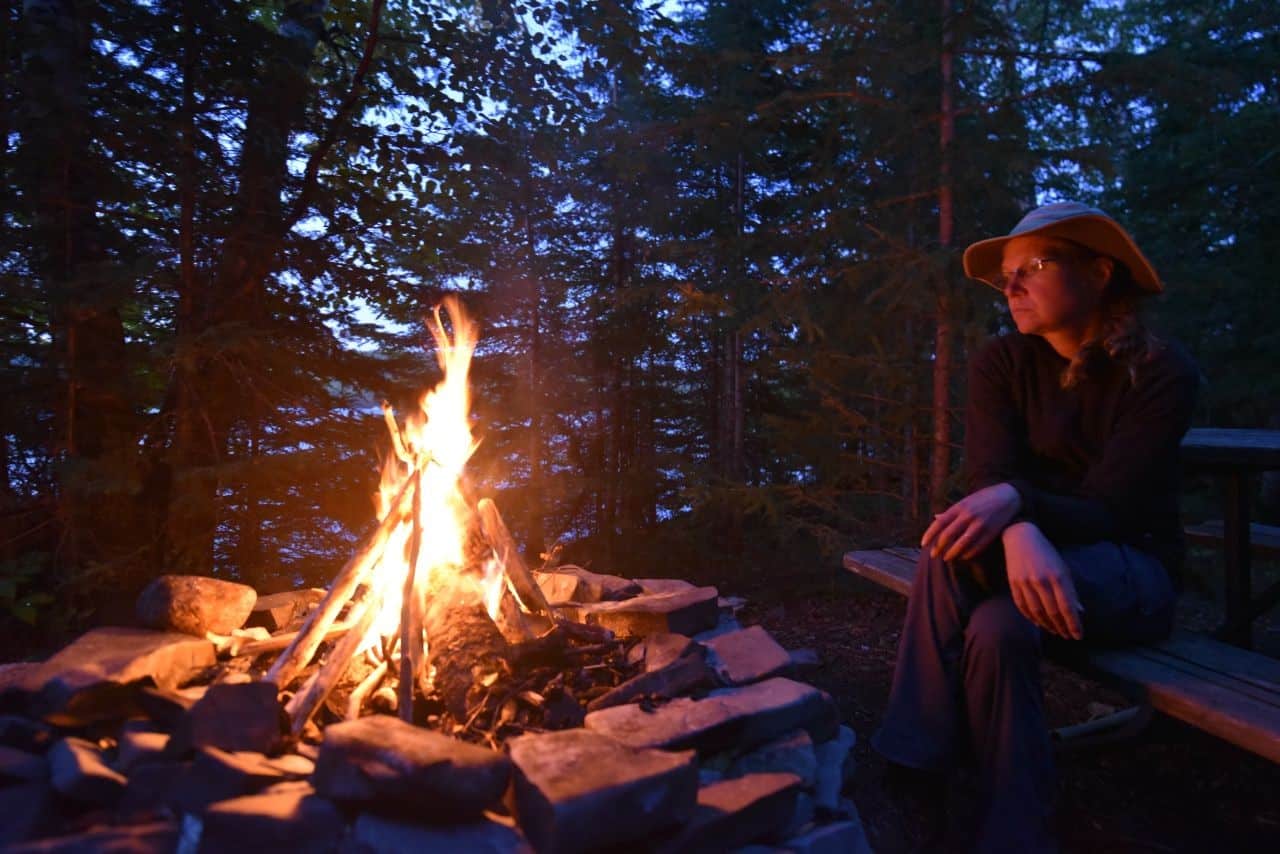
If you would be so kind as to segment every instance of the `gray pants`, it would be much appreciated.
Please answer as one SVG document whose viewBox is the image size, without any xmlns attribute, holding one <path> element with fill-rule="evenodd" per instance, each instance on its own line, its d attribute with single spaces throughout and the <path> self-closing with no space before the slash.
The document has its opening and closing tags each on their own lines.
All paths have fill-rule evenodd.
<svg viewBox="0 0 1280 854">
<path fill-rule="evenodd" d="M 1047 830 L 1055 783 L 1051 746 L 1045 720 L 1039 672 L 1043 642 L 1073 647 L 1159 640 L 1170 632 L 1175 593 L 1165 569 L 1157 559 L 1133 547 L 1104 542 L 1060 548 L 1084 608 L 1084 642 L 1063 641 L 1042 631 L 1019 612 L 1008 591 L 999 542 L 978 561 L 949 563 L 922 553 L 908 605 L 889 702 L 882 725 L 871 743 L 888 760 L 919 769 L 948 770 L 969 759 L 976 764 L 984 813 L 978 845 L 982 851 L 1035 851 L 1055 849 Z"/>
</svg>

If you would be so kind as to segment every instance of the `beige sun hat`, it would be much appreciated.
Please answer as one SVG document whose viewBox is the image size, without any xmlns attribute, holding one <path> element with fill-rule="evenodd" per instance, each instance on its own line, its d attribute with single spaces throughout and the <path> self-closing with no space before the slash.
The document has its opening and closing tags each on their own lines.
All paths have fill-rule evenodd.
<svg viewBox="0 0 1280 854">
<path fill-rule="evenodd" d="M 1001 271 L 1003 247 L 1011 238 L 1029 235 L 1063 238 L 1084 246 L 1097 253 L 1116 259 L 1127 267 L 1138 287 L 1156 293 L 1162 292 L 1164 288 L 1157 272 L 1129 234 L 1117 221 L 1099 209 L 1077 202 L 1058 202 L 1041 206 L 1027 213 L 1008 235 L 976 242 L 966 249 L 963 256 L 964 274 L 994 287 Z"/>
</svg>

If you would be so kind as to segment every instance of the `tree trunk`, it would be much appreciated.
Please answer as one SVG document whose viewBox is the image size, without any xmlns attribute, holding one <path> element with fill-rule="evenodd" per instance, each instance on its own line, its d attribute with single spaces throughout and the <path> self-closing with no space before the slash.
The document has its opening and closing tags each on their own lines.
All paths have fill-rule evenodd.
<svg viewBox="0 0 1280 854">
<path fill-rule="evenodd" d="M 123 295 L 105 275 L 108 258 L 103 231 L 97 217 L 101 164 L 91 155 L 87 84 L 91 55 L 89 27 L 73 0 L 27 0 L 22 11 L 27 35 L 24 52 L 22 138 L 26 168 L 19 177 L 33 215 L 34 267 L 45 292 L 49 319 L 55 456 L 60 457 L 57 512 L 61 528 L 56 562 L 64 579 L 71 579 L 78 567 L 127 553 L 140 532 L 121 518 L 127 498 L 100 484 L 127 482 L 128 467 L 137 461 L 133 451 L 136 425 L 128 390 L 128 366 L 119 304 Z"/>
<path fill-rule="evenodd" d="M 289 225 L 282 218 L 282 195 L 288 174 L 289 137 L 302 123 L 306 101 L 309 69 L 324 28 L 322 17 L 328 4 L 317 0 L 294 0 L 285 5 L 279 30 L 267 48 L 268 54 L 249 97 L 245 130 L 237 168 L 239 192 L 235 221 L 223 242 L 216 273 L 211 283 L 192 278 L 180 298 L 177 337 L 178 357 L 173 374 L 175 408 L 169 457 L 168 507 L 164 550 L 167 566 L 202 575 L 213 570 L 215 534 L 220 514 L 218 504 L 219 469 L 232 425 L 238 420 L 250 364 L 237 365 L 233 354 L 214 352 L 221 337 L 211 332 L 228 323 L 251 327 L 260 321 L 262 288 Z"/>
<path fill-rule="evenodd" d="M 936 330 L 934 348 L 932 409 L 933 427 L 929 485 L 929 499 L 932 512 L 941 512 L 948 504 L 946 487 L 950 472 L 951 447 L 950 391 L 953 369 L 953 357 L 956 321 L 950 291 L 949 277 L 944 273 L 938 276 L 936 304 Z M 954 133 L 953 77 L 954 47 L 951 20 L 952 0 L 942 0 L 941 10 L 943 30 L 940 64 L 941 78 L 940 131 L 939 135 L 940 165 L 938 209 L 939 213 L 939 246 L 944 252 L 950 249 L 953 239 L 954 210 L 953 204 L 952 152 Z"/>
</svg>

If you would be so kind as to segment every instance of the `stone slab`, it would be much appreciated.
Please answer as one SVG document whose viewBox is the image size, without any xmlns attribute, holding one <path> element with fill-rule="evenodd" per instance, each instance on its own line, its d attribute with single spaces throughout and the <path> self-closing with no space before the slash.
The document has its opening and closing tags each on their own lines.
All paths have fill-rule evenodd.
<svg viewBox="0 0 1280 854">
<path fill-rule="evenodd" d="M 715 783 L 699 789 L 696 809 L 690 819 L 677 835 L 655 849 L 664 854 L 703 851 L 727 851 L 758 841 L 771 841 L 786 830 L 794 814 L 797 797 L 800 791 L 800 779 L 791 773 L 760 773 Z"/>
<path fill-rule="evenodd" d="M 46 781 L 49 777 L 49 763 L 44 755 L 29 752 L 15 748 L 0 745 L 0 785 L 16 782 Z"/>
<path fill-rule="evenodd" d="M 52 728 L 42 722 L 18 715 L 0 715 L 0 745 L 34 753 L 44 753 L 56 739 Z"/>
<path fill-rule="evenodd" d="M 199 819 L 200 827 L 199 852 L 288 851 L 328 852 L 337 850 L 343 835 L 345 820 L 335 804 L 319 796 L 304 782 L 275 787 L 263 793 L 225 800 L 210 806 Z"/>
<path fill-rule="evenodd" d="M 698 586 L 684 579 L 671 578 L 644 578 L 635 580 L 645 594 L 682 592 L 695 589 Z"/>
<path fill-rule="evenodd" d="M 577 621 L 608 628 L 620 637 L 639 637 L 662 633 L 693 635 L 715 626 L 719 615 L 717 590 L 713 586 L 675 592 L 638 595 L 624 601 L 608 601 L 582 605 L 575 609 Z"/>
<path fill-rule="evenodd" d="M 475 818 L 502 798 L 511 777 L 511 762 L 503 754 L 409 724 L 393 716 L 375 715 L 330 726 L 325 731 L 314 778 L 317 791 L 335 801 L 376 807 L 385 811 L 405 812 L 414 816 L 455 821 Z"/>
<path fill-rule="evenodd" d="M 174 851 L 178 842 L 179 826 L 177 821 L 161 821 L 135 825 L 95 827 L 75 834 L 43 838 L 7 848 L 8 854 L 99 854 L 148 854 Z"/>
<path fill-rule="evenodd" d="M 695 647 L 695 642 L 686 635 L 667 633 L 656 633 L 645 638 L 633 648 L 632 652 L 639 655 L 632 664 L 643 662 L 644 671 L 659 670 L 686 654 Z"/>
<path fill-rule="evenodd" d="M 176 804 L 183 780 L 193 763 L 189 761 L 178 761 L 166 758 L 138 765 L 129 773 L 126 789 L 117 809 L 122 816 L 133 813 L 150 814 L 158 807 L 169 808 L 176 812 L 180 811 Z"/>
<path fill-rule="evenodd" d="M 233 798 L 260 793 L 270 786 L 292 779 L 277 768 L 263 754 L 247 751 L 230 752 L 213 747 L 202 747 L 196 753 L 194 760 L 176 783 L 169 800 L 182 811 L 199 813 L 211 804 Z"/>
<path fill-rule="evenodd" d="M 856 743 L 856 736 L 853 730 L 846 726 L 841 726 L 834 738 L 816 746 L 817 776 L 814 791 L 815 802 L 819 809 L 836 810 L 840 802 L 840 796 L 846 780 L 851 779 L 853 769 L 850 765 L 852 750 Z"/>
<path fill-rule="evenodd" d="M 352 846 L 362 854 L 404 854 L 408 852 L 465 852 L 469 854 L 533 854 L 534 850 L 518 829 L 488 818 L 476 822 L 446 826 L 431 826 L 365 813 L 357 818 L 351 832 Z"/>
<path fill-rule="evenodd" d="M 795 730 L 731 760 L 725 775 L 735 777 L 753 773 L 772 772 L 787 772 L 799 776 L 804 787 L 811 788 L 816 784 L 818 773 L 818 761 L 812 739 L 805 730 Z"/>
<path fill-rule="evenodd" d="M 706 641 L 705 645 L 711 653 L 711 666 L 726 685 L 742 685 L 779 675 L 790 668 L 791 658 L 787 651 L 761 626 L 753 626 L 719 635 Z"/>
<path fill-rule="evenodd" d="M 58 810 L 58 797 L 49 783 L 44 781 L 22 783 L 0 787 L 0 850 L 8 852 L 21 843 L 57 830 L 61 817 Z"/>
<path fill-rule="evenodd" d="M 70 800 L 94 804 L 113 804 L 123 795 L 127 781 L 125 777 L 112 769 L 106 764 L 101 751 L 96 744 L 80 738 L 68 737 L 54 744 L 48 754 L 51 781 L 54 789 Z"/>
<path fill-rule="evenodd" d="M 276 752 L 282 740 L 287 721 L 278 699 L 276 686 L 270 682 L 211 685 L 200 700 L 194 703 L 178 723 L 168 747 L 170 755 L 185 756 L 196 748 L 208 746 L 227 751 L 250 751 L 267 754 Z"/>
<path fill-rule="evenodd" d="M 796 854 L 872 854 L 872 850 L 860 821 L 843 821 L 819 826 L 798 837 L 788 840 L 781 845 L 782 850 Z"/>
<path fill-rule="evenodd" d="M 89 631 L 51 657 L 28 675 L 25 685 L 27 690 L 39 696 L 39 705 L 45 712 L 80 718 L 95 710 L 100 719 L 111 717 L 111 708 L 103 704 L 103 694 L 116 694 L 122 686 L 149 679 L 162 688 L 174 689 L 216 663 L 213 643 L 183 634 L 122 627 L 104 627 Z"/>
<path fill-rule="evenodd" d="M 545 579 L 546 583 L 554 585 L 558 595 L 568 591 L 571 598 L 565 601 L 584 603 L 596 603 L 604 601 L 620 601 L 642 593 L 643 589 L 637 582 L 621 577 L 592 572 L 581 567 L 573 565 L 563 565 L 547 573 L 538 573 L 539 584 L 544 583 L 543 575 L 571 576 L 577 579 L 577 584 L 570 585 L 555 579 Z"/>
<path fill-rule="evenodd" d="M 246 585 L 205 576 L 183 575 L 162 575 L 152 580 L 138 597 L 135 611 L 142 626 L 159 630 L 180 632 L 202 638 L 210 632 L 226 636 L 244 625 L 257 599 L 257 591 Z"/>
<path fill-rule="evenodd" d="M 685 821 L 695 808 L 697 793 L 697 768 L 693 753 L 631 748 L 584 729 L 520 736 L 508 744 L 516 770 L 514 786 L 515 813 L 526 836 L 538 851 L 552 851 L 567 854 L 591 850 L 606 850 L 634 843 Z"/>
<path fill-rule="evenodd" d="M 246 628 L 261 627 L 271 632 L 278 632 L 284 630 L 297 618 L 303 615 L 324 597 L 326 591 L 316 588 L 307 588 L 298 590 L 258 596 L 245 623 Z"/>
<path fill-rule="evenodd" d="M 127 775 L 135 767 L 146 762 L 159 759 L 163 756 L 170 737 L 167 733 L 135 730 L 124 730 L 119 734 L 116 759 L 113 767 L 120 772 Z"/>
<path fill-rule="evenodd" d="M 797 728 L 805 729 L 816 742 L 829 739 L 838 727 L 838 716 L 831 698 L 817 688 L 782 677 L 776 677 L 752 685 L 715 691 L 703 699 L 679 698 L 650 711 L 637 704 L 621 706 L 589 713 L 585 720 L 585 727 L 634 747 L 679 748 L 693 747 L 705 755 L 730 748 L 749 749 Z"/>
</svg>

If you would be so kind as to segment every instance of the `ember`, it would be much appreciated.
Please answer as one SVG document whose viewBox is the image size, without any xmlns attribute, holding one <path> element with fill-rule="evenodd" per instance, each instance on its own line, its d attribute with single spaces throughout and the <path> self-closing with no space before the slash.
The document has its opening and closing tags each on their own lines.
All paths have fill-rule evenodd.
<svg viewBox="0 0 1280 854">
<path fill-rule="evenodd" d="M 854 740 L 826 693 L 792 679 L 798 661 L 759 627 L 743 629 L 732 616 L 742 600 L 721 600 L 717 590 L 671 579 L 622 579 L 567 565 L 529 569 L 491 499 L 469 504 L 459 483 L 473 450 L 467 377 L 477 332 L 456 301 L 429 323 L 444 378 L 401 423 L 383 407 L 395 452 L 383 470 L 376 525 L 324 592 L 306 590 L 260 598 L 250 587 L 212 579 L 164 575 L 141 596 L 139 612 L 149 629 L 107 628 L 88 633 L 43 664 L 0 672 L 0 700 L 23 716 L 0 719 L 0 772 L 22 784 L 0 789 L 6 814 L 22 817 L 0 827 L 0 846 L 74 829 L 76 845 L 187 851 L 274 844 L 323 850 L 346 844 L 363 850 L 456 849 L 575 852 L 634 845 L 676 852 L 774 842 L 799 850 L 868 850 L 853 804 L 839 798 Z"/>
</svg>

